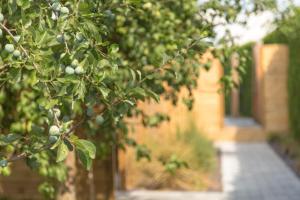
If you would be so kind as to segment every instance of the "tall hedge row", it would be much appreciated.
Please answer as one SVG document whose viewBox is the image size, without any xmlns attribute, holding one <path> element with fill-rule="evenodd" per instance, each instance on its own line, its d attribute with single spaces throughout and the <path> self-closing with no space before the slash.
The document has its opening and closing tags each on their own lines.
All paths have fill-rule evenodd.
<svg viewBox="0 0 300 200">
<path fill-rule="evenodd" d="M 238 71 L 240 75 L 239 92 L 240 103 L 239 106 L 240 115 L 244 117 L 251 117 L 252 115 L 252 64 L 253 66 L 252 59 L 252 43 L 247 43 L 247 44 L 237 47 L 234 51 L 238 53 L 240 58 L 240 64 L 238 68 Z M 229 91 L 225 96 L 225 107 L 226 115 L 230 115 L 231 105 L 231 94 Z M 225 74 L 228 75 L 231 73 L 231 67 L 230 65 L 226 65 L 224 66 L 225 70 Z"/>
</svg>

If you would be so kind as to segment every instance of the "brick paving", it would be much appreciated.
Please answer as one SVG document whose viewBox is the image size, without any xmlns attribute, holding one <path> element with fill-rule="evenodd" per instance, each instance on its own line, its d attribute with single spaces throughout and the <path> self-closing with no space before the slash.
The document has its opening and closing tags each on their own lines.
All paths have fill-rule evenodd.
<svg viewBox="0 0 300 200">
<path fill-rule="evenodd" d="M 300 200 L 300 181 L 298 178 L 273 151 L 266 143 L 220 143 L 216 146 L 222 151 L 221 163 L 223 191 L 218 193 L 210 192 L 166 192 L 144 191 L 118 192 L 117 197 L 118 200 Z"/>
</svg>

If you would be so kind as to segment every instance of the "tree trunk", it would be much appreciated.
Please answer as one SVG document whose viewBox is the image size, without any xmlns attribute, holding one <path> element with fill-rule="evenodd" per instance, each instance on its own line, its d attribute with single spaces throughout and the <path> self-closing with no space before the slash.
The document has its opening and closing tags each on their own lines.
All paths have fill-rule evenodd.
<svg viewBox="0 0 300 200">
<path fill-rule="evenodd" d="M 113 157 L 114 156 L 110 155 L 104 160 L 95 160 L 94 169 L 94 179 L 96 198 L 98 200 L 114 200 L 115 198 L 114 194 L 115 186 L 113 162 Z"/>
</svg>

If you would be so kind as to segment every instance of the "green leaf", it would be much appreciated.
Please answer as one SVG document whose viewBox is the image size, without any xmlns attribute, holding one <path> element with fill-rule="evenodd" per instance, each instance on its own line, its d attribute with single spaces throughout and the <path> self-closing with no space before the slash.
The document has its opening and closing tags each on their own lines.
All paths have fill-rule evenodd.
<svg viewBox="0 0 300 200">
<path fill-rule="evenodd" d="M 109 49 L 109 52 L 112 54 L 114 54 L 118 52 L 119 50 L 119 46 L 116 44 L 112 44 Z"/>
<path fill-rule="evenodd" d="M 100 59 L 99 65 L 101 68 L 105 67 L 110 66 L 110 62 L 108 60 L 104 59 L 102 59 L 101 61 Z"/>
<path fill-rule="evenodd" d="M 85 151 L 80 149 L 77 149 L 77 152 L 79 159 L 83 165 L 87 170 L 90 170 L 92 165 L 92 159 L 88 156 L 88 152 Z"/>
<path fill-rule="evenodd" d="M 69 151 L 73 151 L 73 146 L 71 142 L 67 139 L 66 138 L 63 140 Z"/>
<path fill-rule="evenodd" d="M 49 148 L 53 150 L 53 149 L 57 148 L 60 144 L 62 142 L 60 138 Z"/>
<path fill-rule="evenodd" d="M 128 103 L 129 105 L 134 106 L 136 104 L 132 101 L 128 100 L 124 100 L 124 102 Z"/>
<path fill-rule="evenodd" d="M 76 94 L 77 94 L 79 99 L 84 100 L 85 95 L 86 91 L 85 83 L 84 82 L 80 82 L 78 86 L 78 88 Z"/>
<path fill-rule="evenodd" d="M 69 151 L 68 146 L 63 142 L 61 142 L 58 147 L 57 154 L 56 162 L 60 162 L 65 160 L 68 155 Z"/>
<path fill-rule="evenodd" d="M 58 100 L 56 99 L 50 99 L 50 100 L 46 102 L 45 106 L 46 107 L 44 108 L 48 110 L 52 108 L 58 104 Z"/>
<path fill-rule="evenodd" d="M 142 3 L 142 0 L 128 0 L 128 2 L 133 4 L 137 4 L 137 5 Z"/>
<path fill-rule="evenodd" d="M 137 98 L 142 99 L 146 96 L 146 93 L 144 89 L 140 87 L 137 87 L 130 90 L 131 95 L 132 95 Z"/>
<path fill-rule="evenodd" d="M 3 136 L 2 140 L 6 143 L 11 143 L 20 139 L 22 137 L 18 134 L 10 133 L 10 134 Z"/>
<path fill-rule="evenodd" d="M 158 95 L 151 90 L 146 90 L 146 93 L 158 103 L 160 102 L 160 98 L 159 95 Z"/>
<path fill-rule="evenodd" d="M 76 140 L 74 143 L 77 149 L 82 150 L 80 151 L 86 152 L 88 153 L 88 157 L 92 159 L 95 159 L 96 155 L 96 146 L 91 142 L 87 140 L 79 139 L 80 140 Z"/>
<path fill-rule="evenodd" d="M 101 93 L 102 94 L 104 99 L 107 99 L 108 95 L 109 95 L 110 91 L 109 89 L 104 87 L 100 87 L 99 89 Z"/>
</svg>

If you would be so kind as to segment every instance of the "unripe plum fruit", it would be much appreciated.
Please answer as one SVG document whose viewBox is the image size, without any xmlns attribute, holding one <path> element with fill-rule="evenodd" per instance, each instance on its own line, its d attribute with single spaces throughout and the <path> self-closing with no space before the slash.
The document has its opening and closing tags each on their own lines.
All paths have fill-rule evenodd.
<svg viewBox="0 0 300 200">
<path fill-rule="evenodd" d="M 65 72 L 70 75 L 71 75 L 75 73 L 75 71 L 72 67 L 68 66 L 65 68 Z"/>
<path fill-rule="evenodd" d="M 2 167 L 1 174 L 4 176 L 9 176 L 11 172 L 9 168 L 8 167 L 4 167 L 3 169 Z"/>
<path fill-rule="evenodd" d="M 88 107 L 86 112 L 87 116 L 91 117 L 94 113 L 94 109 L 92 107 Z"/>
<path fill-rule="evenodd" d="M 7 167 L 8 163 L 8 161 L 6 160 L 1 160 L 0 163 L 0 167 Z"/>
<path fill-rule="evenodd" d="M 18 50 L 14 50 L 13 55 L 16 59 L 17 58 L 21 56 L 21 52 Z"/>
<path fill-rule="evenodd" d="M 72 67 L 77 67 L 79 65 L 79 61 L 76 59 L 74 59 L 71 64 Z"/>
<path fill-rule="evenodd" d="M 59 135 L 60 134 L 60 130 L 58 126 L 54 125 L 52 125 L 49 130 L 49 134 L 52 135 Z"/>
<path fill-rule="evenodd" d="M 151 9 L 152 7 L 152 3 L 149 2 L 143 5 L 144 10 L 145 9 Z"/>
<path fill-rule="evenodd" d="M 56 40 L 60 43 L 64 43 L 64 36 L 62 34 L 58 34 L 60 35 L 57 35 Z"/>
<path fill-rule="evenodd" d="M 101 115 L 97 115 L 96 119 L 96 123 L 99 125 L 103 124 L 104 120 L 103 116 Z"/>
<path fill-rule="evenodd" d="M 52 144 L 56 143 L 59 137 L 58 135 L 50 135 L 48 139 L 51 144 Z"/>
<path fill-rule="evenodd" d="M 58 2 L 54 2 L 51 7 L 54 11 L 60 11 L 61 7 L 60 3 Z"/>
<path fill-rule="evenodd" d="M 5 50 L 9 53 L 13 53 L 14 51 L 14 45 L 12 44 L 6 44 L 5 46 Z"/>
<path fill-rule="evenodd" d="M 78 74 L 83 74 L 84 72 L 84 70 L 82 66 L 77 66 L 75 69 L 75 73 Z"/>
</svg>

